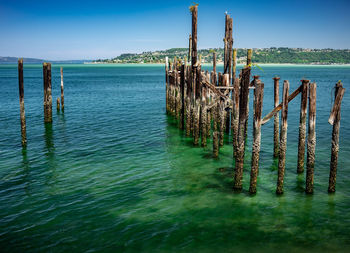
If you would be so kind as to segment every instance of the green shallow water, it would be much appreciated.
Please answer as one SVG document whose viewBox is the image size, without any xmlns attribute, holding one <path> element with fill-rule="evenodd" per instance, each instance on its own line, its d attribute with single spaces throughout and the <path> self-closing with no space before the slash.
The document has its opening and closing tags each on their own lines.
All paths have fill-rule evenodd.
<svg viewBox="0 0 350 253">
<path fill-rule="evenodd" d="M 253 252 L 300 252 L 313 250 L 329 252 L 345 252 L 350 250 L 350 138 L 350 101 L 346 92 L 343 100 L 337 185 L 337 192 L 331 195 L 327 194 L 332 128 L 327 122 L 331 106 L 334 85 L 340 78 L 347 89 L 350 81 L 350 66 L 263 66 L 264 73 L 258 69 L 254 70 L 265 84 L 263 114 L 269 112 L 273 105 L 273 89 L 272 76 L 279 75 L 290 82 L 292 92 L 299 84 L 300 79 L 307 78 L 317 82 L 317 138 L 314 194 L 310 196 L 304 195 L 305 175 L 296 175 L 298 125 L 300 99 L 291 102 L 289 109 L 285 189 L 285 194 L 279 197 L 275 195 L 277 175 L 277 160 L 272 159 L 273 122 L 263 125 L 258 192 L 255 196 L 248 195 L 251 151 L 251 132 L 252 122 L 250 117 L 243 187 L 243 192 L 239 194 L 232 191 L 234 161 L 232 157 L 232 144 L 228 136 L 218 160 L 212 158 L 211 139 L 207 148 L 193 147 L 191 138 L 187 138 L 176 126 L 176 122 L 165 114 L 165 100 L 164 67 L 160 65 L 142 66 L 64 65 L 65 95 L 65 114 L 57 113 L 54 102 L 52 125 L 45 125 L 43 121 L 42 67 L 38 65 L 24 65 L 25 104 L 27 123 L 28 149 L 21 149 L 17 74 L 16 65 L 0 65 L 0 252 L 118 252 L 245 252 L 249 250 Z M 53 65 L 53 99 L 58 98 L 60 82 L 59 66 Z"/>
</svg>

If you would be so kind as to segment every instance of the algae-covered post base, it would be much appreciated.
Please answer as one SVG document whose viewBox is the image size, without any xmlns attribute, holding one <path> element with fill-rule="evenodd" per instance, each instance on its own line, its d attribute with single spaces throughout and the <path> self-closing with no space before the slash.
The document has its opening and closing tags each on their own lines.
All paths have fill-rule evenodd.
<svg viewBox="0 0 350 253">
<path fill-rule="evenodd" d="M 309 112 L 308 131 L 307 154 L 307 164 L 306 183 L 306 187 L 305 192 L 309 194 L 313 193 L 314 177 L 314 169 L 315 157 L 316 135 L 316 131 L 315 133 L 316 125 L 316 83 L 311 83 L 310 85 L 309 96 Z"/>
<path fill-rule="evenodd" d="M 51 123 L 52 121 L 52 92 L 51 87 L 52 89 L 51 82 L 51 63 L 43 63 L 43 67 L 44 89 L 44 122 L 47 123 Z"/>
<path fill-rule="evenodd" d="M 277 186 L 276 193 L 277 194 L 283 194 L 283 185 L 284 181 L 285 165 L 286 152 L 287 144 L 287 126 L 288 104 L 289 83 L 286 79 L 283 84 L 283 99 L 282 103 L 281 124 L 280 140 L 279 151 L 278 172 Z"/>
<path fill-rule="evenodd" d="M 234 182 L 234 190 L 241 190 L 242 188 L 243 169 L 244 163 L 245 143 L 246 123 L 248 115 L 247 110 L 249 91 L 250 76 L 251 68 L 247 67 L 243 69 L 242 68 L 240 87 L 239 110 L 239 115 L 238 138 L 237 151 L 235 167 Z"/>
<path fill-rule="evenodd" d="M 301 92 L 301 96 L 300 117 L 299 131 L 298 152 L 297 173 L 299 174 L 303 173 L 304 169 L 305 151 L 306 131 L 306 126 L 307 106 L 308 90 L 308 86 L 309 80 L 302 80 Z"/>
<path fill-rule="evenodd" d="M 216 158 L 218 157 L 219 153 L 219 137 L 218 126 L 219 120 L 220 106 L 220 102 L 217 102 L 213 109 L 214 113 L 213 114 L 213 157 Z"/>
<path fill-rule="evenodd" d="M 18 62 L 18 71 L 19 89 L 19 93 L 20 111 L 21 131 L 21 136 L 22 140 L 21 141 L 22 147 L 26 147 L 27 143 L 26 132 L 26 120 L 25 116 L 24 97 L 24 89 L 23 66 L 23 59 L 19 59 Z"/>
<path fill-rule="evenodd" d="M 63 75 L 63 69 L 61 66 L 60 70 L 61 76 L 61 109 L 63 113 L 64 111 L 64 90 Z"/>
<path fill-rule="evenodd" d="M 257 179 L 259 167 L 260 143 L 261 145 L 261 119 L 263 100 L 264 83 L 257 81 L 255 85 L 254 96 L 254 112 L 253 139 L 252 156 L 251 165 L 250 186 L 249 191 L 251 194 L 255 194 L 256 192 Z"/>
<path fill-rule="evenodd" d="M 339 137 L 340 121 L 341 117 L 340 108 L 341 103 L 345 90 L 343 87 L 341 82 L 338 82 L 335 87 L 335 100 L 332 112 L 330 118 L 329 122 L 332 124 L 333 122 L 332 139 L 331 157 L 330 168 L 329 182 L 328 191 L 330 193 L 334 193 L 336 189 L 336 180 L 337 166 L 339 147 Z M 332 123 L 332 119 L 333 117 L 333 121 Z"/>
<path fill-rule="evenodd" d="M 276 113 L 274 117 L 274 148 L 273 157 L 277 158 L 278 157 L 279 149 L 279 113 Z M 275 77 L 273 78 L 274 82 L 274 107 L 277 107 L 279 104 L 279 83 L 280 77 Z"/>
</svg>

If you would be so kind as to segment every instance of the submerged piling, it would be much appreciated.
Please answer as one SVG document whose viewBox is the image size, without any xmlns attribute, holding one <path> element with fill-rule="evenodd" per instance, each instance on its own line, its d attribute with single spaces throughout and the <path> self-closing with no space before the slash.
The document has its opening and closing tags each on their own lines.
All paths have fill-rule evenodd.
<svg viewBox="0 0 350 253">
<path fill-rule="evenodd" d="M 235 167 L 234 184 L 234 190 L 241 190 L 242 188 L 243 168 L 244 162 L 245 144 L 246 124 L 248 116 L 247 111 L 249 91 L 250 76 L 251 68 L 247 67 L 243 69 L 242 68 L 240 87 L 239 110 L 239 118 L 238 135 L 238 139 L 236 161 Z"/>
<path fill-rule="evenodd" d="M 314 177 L 314 169 L 315 157 L 316 135 L 315 129 L 316 127 L 316 83 L 312 83 L 310 84 L 309 95 L 309 110 L 308 127 L 308 131 L 307 154 L 307 164 L 306 183 L 306 187 L 305 191 L 309 194 L 313 193 Z"/>
<path fill-rule="evenodd" d="M 43 63 L 43 68 L 44 88 L 44 122 L 47 123 L 51 123 L 52 121 L 52 89 L 51 82 L 51 63 Z"/>
<path fill-rule="evenodd" d="M 282 103 L 281 124 L 280 140 L 279 151 L 278 172 L 278 176 L 276 194 L 283 194 L 284 172 L 285 174 L 285 162 L 287 143 L 287 127 L 288 103 L 289 83 L 286 79 L 283 84 L 283 99 Z"/>
<path fill-rule="evenodd" d="M 19 90 L 19 94 L 20 110 L 21 130 L 21 135 L 22 141 L 21 139 L 22 147 L 26 147 L 27 142 L 26 133 L 26 120 L 25 116 L 24 97 L 24 87 L 23 82 L 24 84 L 23 71 L 23 59 L 19 59 L 18 62 L 18 70 Z"/>
<path fill-rule="evenodd" d="M 341 82 L 339 81 L 335 86 L 335 99 L 333 109 L 329 121 L 333 125 L 332 136 L 332 142 L 331 155 L 330 170 L 329 181 L 328 192 L 330 193 L 334 193 L 336 189 L 336 179 L 337 167 L 339 147 L 339 137 L 340 121 L 341 117 L 340 108 L 341 103 L 345 90 L 343 87 Z"/>
<path fill-rule="evenodd" d="M 308 86 L 309 80 L 302 80 L 301 92 L 301 96 L 300 117 L 299 131 L 298 152 L 297 173 L 299 174 L 303 173 L 304 169 L 305 148 L 306 134 L 306 126 L 307 106 L 308 90 Z"/>
<path fill-rule="evenodd" d="M 279 113 L 276 113 L 274 117 L 274 150 L 273 155 L 275 158 L 278 157 L 279 149 Z M 273 78 L 274 82 L 274 107 L 277 107 L 279 104 L 279 83 L 280 77 L 275 77 Z"/>
<path fill-rule="evenodd" d="M 261 141 L 261 120 L 263 100 L 264 84 L 265 83 L 262 83 L 258 80 L 255 85 L 254 96 L 254 113 L 253 136 L 253 140 L 252 155 L 251 166 L 250 185 L 249 192 L 252 194 L 256 193 L 257 177 L 258 176 L 259 164 L 260 147 Z"/>
<path fill-rule="evenodd" d="M 64 111 L 64 90 L 63 75 L 63 69 L 61 66 L 60 70 L 61 76 L 61 107 L 63 113 Z"/>
</svg>

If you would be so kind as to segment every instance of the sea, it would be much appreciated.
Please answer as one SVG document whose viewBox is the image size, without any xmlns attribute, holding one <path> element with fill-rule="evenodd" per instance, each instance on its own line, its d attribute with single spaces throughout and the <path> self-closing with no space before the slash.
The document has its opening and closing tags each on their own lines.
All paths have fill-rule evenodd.
<svg viewBox="0 0 350 253">
<path fill-rule="evenodd" d="M 273 109 L 273 77 L 280 76 L 280 95 L 284 79 L 289 81 L 291 94 L 305 78 L 317 84 L 316 137 L 316 157 L 313 195 L 305 195 L 305 173 L 297 175 L 297 160 L 300 96 L 289 103 L 285 181 L 283 196 L 276 196 L 277 170 L 278 159 L 273 159 L 273 120 L 262 126 L 260 162 L 256 196 L 249 193 L 252 134 L 253 90 L 250 94 L 250 106 L 242 192 L 233 192 L 234 161 L 231 135 L 225 136 L 225 144 L 220 150 L 218 159 L 212 158 L 212 139 L 208 139 L 208 147 L 193 147 L 192 137 L 187 137 L 177 126 L 176 120 L 165 113 L 165 65 L 79 64 L 52 64 L 53 123 L 45 125 L 43 110 L 43 65 L 24 63 L 24 94 L 27 134 L 27 148 L 21 147 L 21 135 L 17 64 L 0 64 L 0 252 L 294 252 L 350 252 L 350 115 L 350 66 L 276 65 L 253 66 L 253 71 L 265 85 L 263 103 L 263 116 Z M 346 89 L 341 108 L 340 144 L 336 190 L 334 194 L 327 193 L 330 166 L 332 129 L 328 120 L 334 99 L 334 86 L 340 79 Z M 65 104 L 64 112 L 56 110 L 56 100 L 60 95 L 60 67 L 63 67 Z M 212 71 L 212 65 L 204 65 L 202 69 Z M 220 64 L 218 71 L 224 69 Z M 242 67 L 238 65 L 237 74 Z"/>
</svg>

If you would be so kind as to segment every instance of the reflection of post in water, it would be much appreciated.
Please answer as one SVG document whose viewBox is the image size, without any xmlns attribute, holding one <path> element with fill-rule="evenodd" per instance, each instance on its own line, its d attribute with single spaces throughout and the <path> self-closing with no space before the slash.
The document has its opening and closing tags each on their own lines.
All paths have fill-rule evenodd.
<svg viewBox="0 0 350 253">
<path fill-rule="evenodd" d="M 55 174 L 56 169 L 56 165 L 55 150 L 53 139 L 53 134 L 52 123 L 45 123 L 45 144 L 46 150 L 47 164 L 46 169 L 49 173 L 46 182 L 47 185 L 53 185 L 55 184 L 56 172 Z"/>
<path fill-rule="evenodd" d="M 45 140 L 46 146 L 45 144 L 48 154 L 53 152 L 54 147 L 53 142 L 53 134 L 52 123 L 45 123 Z"/>
<path fill-rule="evenodd" d="M 22 159 L 23 177 L 23 181 L 25 186 L 24 188 L 27 195 L 29 195 L 29 163 L 27 155 L 27 150 L 26 148 L 22 148 Z"/>
</svg>

